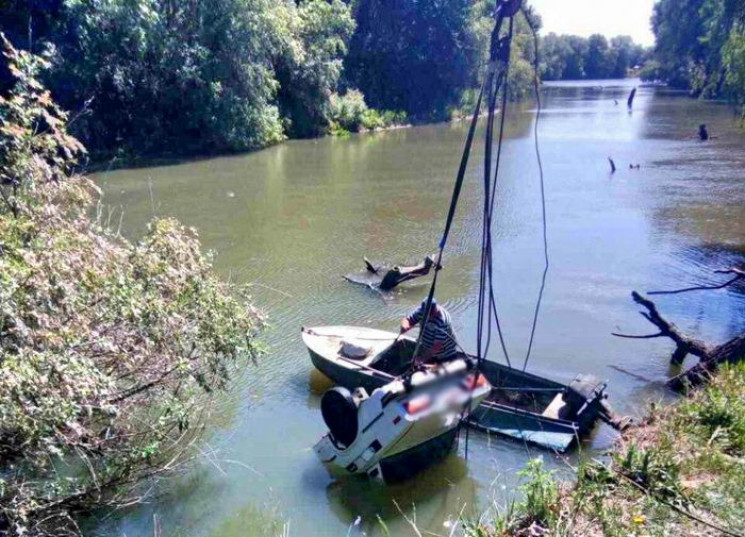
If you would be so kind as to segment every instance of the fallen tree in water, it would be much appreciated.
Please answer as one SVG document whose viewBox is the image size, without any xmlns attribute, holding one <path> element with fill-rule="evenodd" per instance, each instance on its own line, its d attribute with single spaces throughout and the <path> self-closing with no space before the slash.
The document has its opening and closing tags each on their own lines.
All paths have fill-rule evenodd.
<svg viewBox="0 0 745 537">
<path fill-rule="evenodd" d="M 89 214 L 99 191 L 90 180 L 72 171 L 86 150 L 66 130 L 67 118 L 36 78 L 46 61 L 15 50 L 3 38 L 4 54 L 13 85 L 0 99 L 0 535 L 29 537 L 79 535 L 77 516 L 95 507 L 128 505 L 141 498 L 143 481 L 173 470 L 186 458 L 207 411 L 210 393 L 226 386 L 239 357 L 257 355 L 254 338 L 263 320 L 248 302 L 216 279 L 208 256 L 202 255 L 196 233 L 169 219 L 152 221 L 147 235 L 136 245 L 126 241 Z"/>
<path fill-rule="evenodd" d="M 648 339 L 665 337 L 671 339 L 677 347 L 670 359 L 673 364 L 680 365 L 689 354 L 699 358 L 699 362 L 688 370 L 668 380 L 668 386 L 677 391 L 693 386 L 697 386 L 709 379 L 712 373 L 723 364 L 737 362 L 745 358 L 745 333 L 740 335 L 720 345 L 713 346 L 684 334 L 675 325 L 664 318 L 659 312 L 654 302 L 634 291 L 631 296 L 635 302 L 647 310 L 639 313 L 659 329 L 658 333 L 640 336 L 636 336 L 614 333 L 614 336 L 635 339 Z M 674 294 L 703 290 L 721 289 L 745 278 L 745 271 L 735 267 L 716 271 L 720 274 L 734 275 L 732 279 L 719 285 L 704 287 L 694 287 L 683 289 L 650 293 L 655 295 Z"/>
<path fill-rule="evenodd" d="M 430 271 L 436 264 L 435 254 L 426 256 L 422 263 L 412 266 L 397 266 L 389 267 L 382 265 L 375 265 L 365 257 L 363 259 L 366 269 L 366 273 L 362 276 L 358 275 L 346 275 L 345 278 L 352 283 L 364 285 L 382 291 L 390 291 L 402 283 L 421 277 L 428 275 Z M 441 266 L 437 266 L 436 270 L 440 270 Z"/>
</svg>

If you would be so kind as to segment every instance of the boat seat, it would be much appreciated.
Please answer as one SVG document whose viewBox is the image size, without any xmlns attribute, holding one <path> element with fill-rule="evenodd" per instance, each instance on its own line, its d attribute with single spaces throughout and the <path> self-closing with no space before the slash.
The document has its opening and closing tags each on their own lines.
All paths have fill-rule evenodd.
<svg viewBox="0 0 745 537">
<path fill-rule="evenodd" d="M 372 350 L 370 347 L 364 347 L 351 343 L 347 341 L 342 341 L 340 345 L 339 351 L 340 355 L 346 358 L 354 360 L 362 360 L 368 357 Z"/>
<path fill-rule="evenodd" d="M 570 407 L 564 399 L 564 395 L 563 392 L 557 394 L 549 405 L 545 409 L 542 414 L 545 417 L 556 419 L 568 419 L 568 415 L 570 411 Z"/>
</svg>

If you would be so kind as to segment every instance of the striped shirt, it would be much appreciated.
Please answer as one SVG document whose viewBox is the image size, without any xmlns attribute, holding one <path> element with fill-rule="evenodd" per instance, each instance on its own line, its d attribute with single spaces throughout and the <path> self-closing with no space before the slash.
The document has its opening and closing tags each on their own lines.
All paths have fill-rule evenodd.
<svg viewBox="0 0 745 537">
<path fill-rule="evenodd" d="M 435 314 L 431 313 L 429 321 L 425 323 L 422 329 L 422 347 L 420 351 L 420 356 L 424 356 L 426 360 L 431 362 L 446 361 L 453 359 L 457 353 L 457 344 L 451 322 L 451 318 L 448 312 L 442 307 L 438 305 Z M 425 306 L 421 305 L 406 318 L 412 327 L 421 321 L 424 315 Z M 440 342 L 440 349 L 434 357 L 431 354 L 433 347 Z M 434 304 L 431 309 L 435 310 Z"/>
</svg>

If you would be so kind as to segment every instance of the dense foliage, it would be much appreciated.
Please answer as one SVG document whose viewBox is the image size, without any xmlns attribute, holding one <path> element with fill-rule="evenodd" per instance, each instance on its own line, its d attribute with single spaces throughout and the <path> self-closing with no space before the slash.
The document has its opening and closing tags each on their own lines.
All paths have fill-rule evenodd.
<svg viewBox="0 0 745 537">
<path fill-rule="evenodd" d="M 134 245 L 106 229 L 88 215 L 97 192 L 92 182 L 71 170 L 86 150 L 66 131 L 67 118 L 36 77 L 47 61 L 15 50 L 2 38 L 11 87 L 0 101 L 0 534 L 12 536 L 78 535 L 74 514 L 93 506 L 133 500 L 139 481 L 174 468 L 198 428 L 210 392 L 225 386 L 238 356 L 256 356 L 254 337 L 261 324 L 261 315 L 213 276 L 209 257 L 201 253 L 196 233 L 171 220 L 155 220 L 144 240 Z"/>
<path fill-rule="evenodd" d="M 641 66 L 647 54 L 644 47 L 634 43 L 629 36 L 618 36 L 608 41 L 604 36 L 597 34 L 586 38 L 568 35 L 557 35 L 551 32 L 541 40 L 541 73 L 544 80 L 568 80 L 591 79 L 625 78 L 631 69 Z"/>
<path fill-rule="evenodd" d="M 489 40 L 494 24 L 494 2 L 486 0 L 463 0 L 424 2 L 413 0 L 358 0 L 354 5 L 354 15 L 357 25 L 345 63 L 347 83 L 361 89 L 369 105 L 376 108 L 406 111 L 413 119 L 443 119 L 454 108 L 463 108 L 470 100 L 461 101 L 463 95 L 478 86 L 488 56 Z M 518 15 L 514 39 L 509 92 L 512 98 L 524 98 L 532 89 L 533 38 L 523 16 Z M 533 14 L 536 29 L 541 21 Z"/>
<path fill-rule="evenodd" d="M 35 40 L 54 44 L 53 68 L 47 78 L 54 94 L 68 110 L 88 109 L 75 122 L 75 131 L 92 150 L 130 148 L 147 153 L 207 151 L 212 152 L 255 149 L 279 141 L 288 134 L 298 136 L 317 134 L 326 127 L 329 98 L 341 75 L 343 57 L 354 27 L 348 6 L 340 0 L 306 0 L 297 4 L 292 0 L 197 0 L 185 3 L 175 0 L 66 0 L 56 2 L 56 16 L 48 14 L 43 25 L 30 13 L 39 2 L 7 0 L 0 19 L 25 46 L 24 29 L 31 23 L 36 29 Z M 9 10 L 15 16 L 2 19 Z M 20 13 L 30 11 L 25 19 Z"/>
<path fill-rule="evenodd" d="M 745 0 L 660 0 L 655 7 L 652 22 L 656 38 L 655 57 L 656 63 L 652 65 L 646 74 L 647 78 L 658 78 L 666 81 L 674 87 L 688 90 L 694 95 L 709 98 L 728 97 L 740 103 L 745 103 Z"/>
<path fill-rule="evenodd" d="M 363 94 L 358 90 L 349 90 L 346 94 L 340 95 L 336 93 L 332 94 L 330 101 L 329 116 L 331 123 L 331 132 L 335 134 L 347 134 L 351 132 L 356 132 L 386 128 L 396 125 L 404 125 L 408 119 L 406 113 L 402 112 L 395 113 L 390 111 L 382 113 L 374 109 L 368 107 Z"/>
<path fill-rule="evenodd" d="M 461 0 L 424 2 L 417 0 L 191 0 L 0 0 L 0 31 L 6 31 L 14 45 L 39 51 L 46 45 L 52 45 L 52 68 L 45 78 L 55 97 L 65 108 L 76 112 L 73 131 L 92 151 L 160 155 L 251 150 L 275 143 L 287 137 L 313 136 L 338 129 L 376 128 L 403 120 L 404 114 L 414 120 L 444 119 L 466 91 L 476 87 L 483 67 L 493 20 L 494 0 Z M 532 42 L 524 22 L 518 22 L 510 95 L 519 99 L 531 88 Z M 340 98 L 358 102 L 361 95 L 367 111 L 351 121 L 338 117 Z M 7 77 L 0 72 L 0 86 Z"/>
<path fill-rule="evenodd" d="M 358 0 L 354 5 L 354 16 L 357 23 L 357 29 L 350 44 L 350 53 L 346 60 L 347 76 L 350 84 L 362 90 L 370 105 L 376 108 L 404 110 L 415 117 L 443 117 L 449 107 L 458 98 L 461 91 L 476 84 L 475 77 L 481 55 L 479 39 L 472 26 L 473 0 L 458 0 L 430 2 L 411 0 Z"/>
</svg>

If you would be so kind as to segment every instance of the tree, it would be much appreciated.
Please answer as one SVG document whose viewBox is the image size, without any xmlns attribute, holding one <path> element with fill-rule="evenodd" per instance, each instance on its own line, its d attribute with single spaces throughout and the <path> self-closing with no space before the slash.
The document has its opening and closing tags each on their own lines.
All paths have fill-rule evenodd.
<svg viewBox="0 0 745 537">
<path fill-rule="evenodd" d="M 329 99 L 337 87 L 342 71 L 343 59 L 347 52 L 347 44 L 356 26 L 349 8 L 340 0 L 309 0 L 300 4 L 296 10 L 290 10 L 294 31 L 288 32 L 289 38 L 274 63 L 279 85 L 278 97 L 281 115 L 287 121 L 289 134 L 296 137 L 316 136 L 326 131 L 329 123 Z"/>
<path fill-rule="evenodd" d="M 57 48 L 53 71 L 46 77 L 54 94 L 67 109 L 86 112 L 75 121 L 74 129 L 93 151 L 127 150 L 147 154 L 239 151 L 259 148 L 282 140 L 287 132 L 296 136 L 322 133 L 328 125 L 327 112 L 330 95 L 337 88 L 347 44 L 354 27 L 350 7 L 341 0 L 192 0 L 186 3 L 175 0 L 61 0 L 34 26 L 40 28 L 39 36 Z M 34 0 L 30 3 L 8 0 L 14 16 L 2 21 L 19 35 L 29 20 L 35 21 L 42 4 L 55 4 L 54 0 Z M 0 4 L 0 15 L 9 9 Z"/>
<path fill-rule="evenodd" d="M 607 39 L 603 36 L 599 34 L 594 34 L 587 40 L 587 50 L 584 64 L 586 77 L 592 79 L 599 79 L 606 78 L 610 72 L 608 65 L 608 61 L 609 47 Z"/>
<path fill-rule="evenodd" d="M 743 115 L 745 118 L 745 27 L 741 22 L 731 34 L 723 50 L 723 65 L 726 72 L 725 83 L 725 90 L 737 104 L 743 106 Z"/>
<path fill-rule="evenodd" d="M 629 69 L 636 65 L 635 48 L 632 38 L 628 36 L 617 36 L 611 40 L 611 52 L 613 55 L 613 62 L 610 66 L 610 75 L 614 78 L 625 78 Z"/>
<path fill-rule="evenodd" d="M 473 13 L 471 0 L 438 0 L 425 2 L 414 0 L 357 0 L 353 12 L 358 25 L 350 44 L 350 51 L 345 63 L 347 85 L 361 89 L 371 107 L 405 111 L 415 118 L 445 118 L 448 107 L 456 101 L 462 91 L 475 85 L 481 53 L 478 44 L 478 36 L 471 26 Z"/>
<path fill-rule="evenodd" d="M 0 355 L 0 534 L 7 537 L 52 537 L 80 535 L 76 517 L 97 508 L 132 505 L 147 488 L 142 482 L 175 469 L 184 462 L 210 410 L 211 394 L 225 388 L 241 359 L 258 357 L 255 337 L 264 322 L 242 291 L 220 282 L 213 273 L 210 256 L 202 254 L 196 235 L 173 220 L 153 220 L 146 235 L 136 245 L 105 228 L 102 223 L 90 218 L 99 191 L 91 180 L 74 172 L 85 148 L 66 131 L 68 115 L 57 106 L 38 77 L 48 61 L 15 48 L 0 33 L 0 43 L 12 82 L 0 101 Z"/>
<path fill-rule="evenodd" d="M 555 33 L 551 33 L 542 39 L 541 44 L 541 71 L 543 80 L 561 80 L 565 78 L 565 73 L 567 70 L 569 59 L 573 51 L 565 36 L 559 36 Z"/>
<path fill-rule="evenodd" d="M 738 70 L 738 43 L 745 24 L 745 0 L 660 0 L 655 6 L 652 22 L 656 40 L 654 58 L 659 64 L 664 77 L 671 86 L 690 90 L 693 95 L 708 97 L 728 96 L 736 100 L 745 91 L 732 84 L 731 72 Z"/>
<path fill-rule="evenodd" d="M 571 80 L 582 79 L 586 77 L 585 60 L 588 48 L 586 39 L 576 36 L 568 36 L 567 41 L 572 52 L 567 59 L 563 78 Z"/>
</svg>

